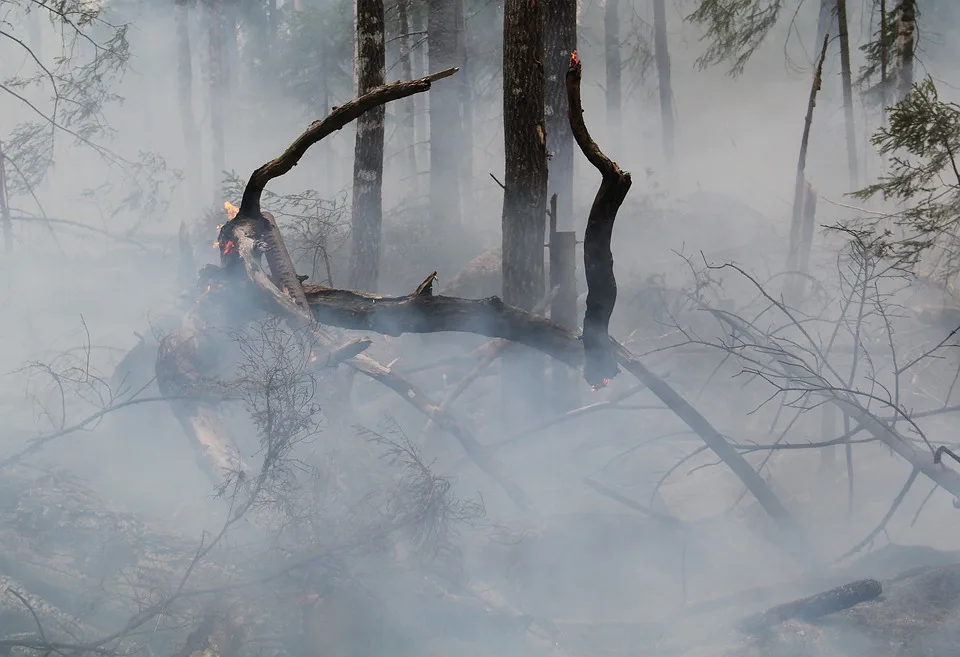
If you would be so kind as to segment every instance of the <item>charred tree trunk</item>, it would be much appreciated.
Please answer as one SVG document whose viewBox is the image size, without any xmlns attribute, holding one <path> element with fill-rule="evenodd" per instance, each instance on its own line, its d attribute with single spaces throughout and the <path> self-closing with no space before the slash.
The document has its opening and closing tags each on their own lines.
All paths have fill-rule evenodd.
<svg viewBox="0 0 960 657">
<path fill-rule="evenodd" d="M 385 106 L 381 105 L 367 112 L 357 119 L 353 185 L 353 211 L 352 285 L 359 290 L 376 290 L 378 282 L 382 220 L 382 196 Z M 384 0 L 357 0 L 358 97 L 385 84 Z"/>
<path fill-rule="evenodd" d="M 415 122 L 416 118 L 416 97 L 409 97 L 402 102 L 402 113 L 403 140 L 406 144 L 406 158 L 408 174 L 411 178 L 411 184 L 414 198 L 419 196 L 420 181 L 419 180 L 417 150 L 417 139 Z M 414 79 L 413 64 L 410 43 L 411 22 L 409 15 L 409 8 L 410 0 L 398 0 L 399 46 L 399 54 L 403 78 L 407 80 Z"/>
<path fill-rule="evenodd" d="M 842 89 L 844 106 L 849 183 L 850 190 L 858 189 L 858 171 L 854 117 L 852 81 L 846 0 L 837 0 L 837 14 L 840 44 Z"/>
<path fill-rule="evenodd" d="M 505 151 L 505 170 L 502 219 L 502 251 L 503 299 L 508 304 L 530 311 L 544 295 L 544 245 L 546 224 L 547 154 L 544 120 L 543 3 L 526 0 L 507 0 L 504 11 L 503 82 L 503 104 Z M 520 417 L 522 403 L 539 407 L 539 401 L 529 393 L 543 390 L 543 360 L 528 353 L 527 358 L 507 360 L 503 364 L 504 421 L 509 425 Z"/>
<path fill-rule="evenodd" d="M 621 92 L 621 84 L 622 62 L 620 50 L 619 19 L 619 0 L 605 0 L 604 30 L 606 76 L 606 98 L 607 122 L 611 143 L 619 144 L 622 135 Z"/>
<path fill-rule="evenodd" d="M 446 244 L 448 236 L 461 224 L 461 213 L 459 155 L 458 151 L 460 134 L 460 102 L 457 84 L 435 86 L 429 93 L 430 145 L 430 194 L 429 211 L 430 229 L 441 244 Z M 457 58 L 457 12 L 455 4 L 463 0 L 428 0 L 427 28 L 429 48 L 429 71 L 433 73 L 459 65 Z"/>
<path fill-rule="evenodd" d="M 577 317 L 576 251 L 576 231 L 558 231 L 558 196 L 555 192 L 550 198 L 549 263 L 550 289 L 557 292 L 550 306 L 550 315 L 551 321 L 572 331 L 576 330 L 578 324 Z M 569 368 L 561 367 L 558 363 L 554 363 L 551 369 L 551 381 L 553 410 L 561 412 L 579 407 L 580 397 L 576 373 Z"/>
<path fill-rule="evenodd" d="M 196 170 L 201 160 L 201 146 L 200 137 L 194 114 L 193 85 L 192 52 L 190 34 L 190 16 L 188 0 L 175 0 L 175 27 L 176 37 L 178 104 L 182 131 L 188 155 L 188 167 L 194 170 L 187 175 L 194 187 L 189 191 L 196 196 L 193 201 L 199 201 L 199 191 L 195 187 L 201 176 L 201 172 Z"/>
<path fill-rule="evenodd" d="M 898 27 L 897 55 L 899 72 L 898 87 L 898 100 L 903 100 L 910 94 L 914 81 L 914 58 L 916 39 L 916 0 L 901 0 Z"/>
<path fill-rule="evenodd" d="M 653 0 L 654 24 L 654 40 L 655 60 L 658 78 L 658 86 L 661 116 L 663 148 L 664 156 L 668 164 L 673 164 L 675 149 L 675 129 L 671 73 L 667 34 L 665 0 Z"/>
<path fill-rule="evenodd" d="M 205 0 L 208 43 L 209 107 L 210 113 L 212 182 L 213 203 L 217 203 L 221 195 L 222 176 L 226 167 L 225 154 L 224 108 L 227 103 L 223 75 L 223 37 L 224 17 L 223 0 Z"/>
<path fill-rule="evenodd" d="M 550 154 L 549 169 L 549 193 L 557 197 L 556 223 L 559 229 L 567 230 L 573 227 L 573 175 L 574 160 L 573 137 L 569 124 L 564 80 L 570 56 L 577 49 L 577 0 L 553 0 L 545 6 L 545 72 L 546 76 L 545 99 L 545 114 L 548 150 Z M 576 328 L 574 323 L 568 328 Z"/>
<path fill-rule="evenodd" d="M 466 23 L 463 6 L 463 0 L 455 0 L 454 5 L 456 11 L 457 33 L 457 58 L 460 68 L 457 83 L 461 114 L 459 151 L 460 155 L 460 168 L 461 202 L 463 208 L 472 208 L 474 200 L 473 183 L 473 109 L 472 86 L 473 82 L 471 67 L 468 58 Z"/>
</svg>

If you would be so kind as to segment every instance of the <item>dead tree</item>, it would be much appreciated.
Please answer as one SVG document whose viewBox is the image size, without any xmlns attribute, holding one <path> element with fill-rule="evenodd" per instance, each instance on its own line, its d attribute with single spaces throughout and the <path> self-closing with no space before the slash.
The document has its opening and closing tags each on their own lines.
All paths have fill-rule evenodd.
<svg viewBox="0 0 960 657">
<path fill-rule="evenodd" d="M 622 72 L 622 59 L 620 49 L 619 22 L 619 0 L 605 0 L 604 9 L 604 46 L 606 73 L 606 96 L 607 126 L 610 133 L 610 138 L 613 143 L 619 144 L 622 132 L 621 82 Z"/>
<path fill-rule="evenodd" d="M 408 172 L 411 177 L 411 186 L 414 196 L 418 196 L 420 187 L 417 151 L 417 141 L 415 121 L 417 112 L 415 96 L 403 100 L 403 118 L 402 123 L 407 142 L 406 155 Z M 409 14 L 409 8 L 410 0 L 398 0 L 397 8 L 398 12 L 399 34 L 399 51 L 401 70 L 404 79 L 414 79 L 413 64 L 410 42 L 411 21 Z"/>
<path fill-rule="evenodd" d="M 382 221 L 382 192 L 384 155 L 385 107 L 381 105 L 361 115 L 357 120 L 353 182 L 351 285 L 356 289 L 377 290 L 378 283 Z M 361 0 L 357 3 L 358 97 L 385 84 L 385 33 L 383 0 Z"/>
<path fill-rule="evenodd" d="M 176 0 L 174 14 L 177 57 L 177 80 L 178 102 L 182 132 L 188 155 L 189 166 L 193 169 L 189 177 L 195 181 L 199 180 L 200 172 L 196 170 L 200 162 L 200 138 L 194 114 L 193 85 L 192 52 L 190 36 L 190 5 L 187 0 Z"/>
<path fill-rule="evenodd" d="M 654 26 L 654 54 L 658 78 L 658 90 L 660 103 L 663 151 L 668 164 L 673 162 L 675 150 L 675 126 L 673 100 L 670 61 L 666 20 L 665 0 L 653 0 Z"/>
<path fill-rule="evenodd" d="M 440 85 L 429 92 L 430 152 L 430 200 L 429 207 L 430 229 L 441 244 L 445 244 L 447 238 L 461 223 L 460 175 L 458 150 L 461 136 L 460 103 L 457 85 Z M 463 0 L 428 0 L 427 17 L 427 30 L 429 50 L 429 71 L 435 73 L 459 65 L 457 58 L 457 14 L 455 3 Z"/>
<path fill-rule="evenodd" d="M 212 202 L 218 203 L 220 195 L 219 189 L 226 166 L 225 154 L 224 109 L 228 104 L 225 94 L 223 63 L 223 29 L 224 25 L 223 4 L 224 0 L 203 0 L 204 3 L 207 35 L 207 44 L 208 104 L 210 115 L 212 183 Z"/>
<path fill-rule="evenodd" d="M 841 56 L 841 75 L 844 106 L 849 182 L 851 190 L 858 188 L 858 172 L 853 103 L 852 81 L 846 0 L 837 0 L 837 16 L 839 27 L 839 33 Z"/>
<path fill-rule="evenodd" d="M 808 105 L 805 117 L 796 172 L 793 204 L 788 249 L 787 270 L 792 272 L 797 266 L 803 201 L 804 197 L 805 171 L 813 114 L 816 104 L 817 93 L 821 90 L 823 67 L 829 41 L 829 33 L 823 39 L 820 55 L 815 70 L 808 101 Z"/>
<path fill-rule="evenodd" d="M 914 81 L 914 57 L 916 45 L 916 0 L 901 0 L 899 9 L 897 50 L 898 68 L 898 101 L 905 99 L 910 94 Z"/>
<path fill-rule="evenodd" d="M 584 156 L 601 173 L 602 181 L 590 211 L 584 237 L 584 266 L 588 289 L 583 326 L 583 338 L 585 358 L 584 377 L 595 387 L 605 386 L 619 371 L 608 333 L 609 323 L 617 298 L 617 287 L 614 273 L 611 246 L 613 229 L 617 214 L 632 184 L 631 176 L 605 155 L 591 137 L 584 122 L 580 95 L 581 63 L 575 51 L 571 56 L 568 71 L 565 77 L 571 128 L 575 139 Z"/>
<path fill-rule="evenodd" d="M 222 227 L 219 242 L 221 266 L 207 268 L 200 280 L 204 293 L 160 350 L 157 360 L 157 381 L 163 394 L 173 396 L 170 403 L 190 436 L 198 409 L 214 407 L 202 397 L 204 380 L 216 364 L 215 340 L 204 325 L 215 326 L 215 320 L 244 321 L 253 309 L 283 316 L 296 327 L 309 330 L 326 354 L 317 354 L 322 367 L 342 363 L 386 385 L 435 422 L 442 429 L 454 435 L 474 462 L 503 486 L 518 505 L 529 506 L 521 490 L 504 475 L 502 467 L 448 412 L 443 412 L 415 386 L 362 352 L 370 343 L 356 340 L 339 347 L 318 323 L 350 329 L 374 331 L 389 335 L 416 332 L 460 331 L 507 339 L 539 350 L 572 367 L 582 367 L 586 350 L 583 341 L 573 332 L 495 298 L 472 300 L 433 295 L 434 274 L 430 276 L 411 294 L 393 298 L 301 284 L 272 217 L 260 209 L 260 197 L 268 181 L 291 171 L 309 147 L 374 106 L 427 90 L 432 82 L 456 72 L 454 68 L 420 80 L 384 86 L 335 109 L 325 120 L 315 122 L 277 158 L 255 170 L 246 186 L 237 216 Z M 775 494 L 737 450 L 690 403 L 612 338 L 609 347 L 621 365 L 636 377 L 699 436 L 741 480 L 780 527 L 784 548 L 807 559 L 811 556 L 790 515 Z M 623 188 L 623 173 L 615 180 L 606 174 L 597 202 L 601 218 L 612 220 L 609 203 L 611 192 Z M 612 221 L 588 230 L 585 239 L 604 243 L 588 245 L 591 254 L 609 253 Z M 572 121 L 581 121 L 578 62 L 568 77 Z M 595 365 L 590 367 L 588 382 L 599 383 Z M 271 277 L 260 268 L 259 257 L 266 256 Z M 614 282 L 607 277 L 589 278 L 606 286 Z M 600 290 L 603 300 L 610 300 L 610 287 Z M 180 404 L 185 394 L 191 396 L 188 404 Z M 596 350 L 586 358 L 597 359 Z M 588 150 L 593 161 L 597 154 Z"/>
<path fill-rule="evenodd" d="M 573 225 L 573 188 L 574 144 L 568 116 L 565 83 L 565 76 L 570 55 L 577 49 L 577 4 L 575 0 L 557 0 L 545 6 L 545 116 L 548 150 L 550 154 L 548 188 L 549 194 L 557 198 L 557 213 L 555 220 L 558 230 L 569 230 Z"/>
<path fill-rule="evenodd" d="M 504 7 L 503 84 L 503 105 L 505 152 L 504 187 L 502 213 L 502 255 L 503 299 L 507 304 L 530 311 L 545 293 L 544 244 L 546 226 L 547 150 L 544 121 L 543 4 L 524 0 L 508 0 Z M 503 370 L 504 418 L 508 425 L 514 421 L 523 405 L 542 401 L 530 392 L 543 390 L 542 361 L 523 358 L 505 361 Z"/>
<path fill-rule="evenodd" d="M 0 144 L 0 230 L 2 230 L 5 250 L 8 255 L 13 252 L 13 238 L 11 218 L 8 196 L 8 191 L 6 173 L 6 158 L 4 154 L 2 141 Z"/>
</svg>

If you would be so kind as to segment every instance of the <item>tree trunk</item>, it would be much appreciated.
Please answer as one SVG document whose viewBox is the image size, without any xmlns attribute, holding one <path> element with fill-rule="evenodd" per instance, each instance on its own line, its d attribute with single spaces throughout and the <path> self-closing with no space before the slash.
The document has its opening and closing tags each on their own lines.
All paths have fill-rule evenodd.
<svg viewBox="0 0 960 657">
<path fill-rule="evenodd" d="M 467 54 L 467 35 L 463 4 L 463 0 L 455 0 L 454 4 L 456 12 L 457 32 L 457 59 L 460 64 L 461 69 L 457 77 L 458 92 L 461 114 L 459 151 L 460 155 L 460 168 L 461 202 L 463 208 L 472 208 L 474 203 L 473 184 L 473 110 L 471 66 Z"/>
<path fill-rule="evenodd" d="M 460 104 L 458 88 L 456 84 L 434 86 L 429 93 L 430 147 L 430 194 L 429 213 L 430 229 L 441 245 L 446 244 L 448 236 L 455 232 L 461 221 L 459 156 L 460 120 Z M 429 71 L 433 73 L 461 64 L 457 59 L 457 12 L 455 3 L 463 0 L 428 0 L 427 26 L 429 49 Z"/>
<path fill-rule="evenodd" d="M 898 94 L 898 100 L 903 100 L 910 94 L 914 81 L 914 59 L 916 28 L 916 0 L 901 0 L 898 27 L 898 33 L 897 54 L 899 67 Z"/>
<path fill-rule="evenodd" d="M 419 78 L 426 75 L 429 67 L 428 60 L 427 21 L 424 0 L 421 0 L 410 5 L 412 30 L 418 34 L 411 45 L 411 60 L 413 76 Z M 419 166 L 417 170 L 418 189 L 423 187 L 423 176 L 428 173 L 422 166 L 429 161 L 430 154 L 428 143 L 430 133 L 428 124 L 429 110 L 429 94 L 418 94 L 413 98 L 415 114 L 415 149 Z"/>
<path fill-rule="evenodd" d="M 197 169 L 201 159 L 201 146 L 200 137 L 194 114 L 192 55 L 190 32 L 190 17 L 188 0 L 176 0 L 174 13 L 176 38 L 178 103 L 182 130 L 188 157 L 188 179 L 192 181 L 189 190 L 192 202 L 202 202 L 202 195 L 198 187 L 202 173 Z"/>
<path fill-rule="evenodd" d="M 859 188 L 853 104 L 852 81 L 846 0 L 837 0 L 837 13 L 841 55 L 841 74 L 842 80 L 848 164 L 849 185 L 851 190 Z"/>
<path fill-rule="evenodd" d="M 665 0 L 653 0 L 654 20 L 654 41 L 655 59 L 658 77 L 658 85 L 662 127 L 663 152 L 668 165 L 673 163 L 675 148 L 675 130 L 673 100 L 669 51 L 667 34 Z"/>
<path fill-rule="evenodd" d="M 375 291 L 378 283 L 382 213 L 382 195 L 385 109 L 382 105 L 362 115 L 357 121 L 353 186 L 353 221 L 352 284 L 356 289 Z M 357 0 L 358 97 L 385 84 L 384 0 Z"/>
<path fill-rule="evenodd" d="M 604 28 L 605 36 L 606 88 L 606 98 L 607 120 L 610 142 L 619 145 L 622 133 L 621 96 L 621 84 L 622 62 L 620 50 L 619 21 L 619 0 L 605 0 Z"/>
<path fill-rule="evenodd" d="M 503 301 L 508 304 L 529 310 L 544 296 L 544 246 L 546 223 L 547 153 L 544 123 L 543 3 L 526 0 L 507 0 L 504 13 L 503 80 L 503 101 L 505 161 L 502 226 Z M 539 401 L 530 397 L 530 391 L 544 391 L 543 370 L 544 360 L 530 354 L 528 358 L 510 359 L 504 362 L 504 420 L 509 424 L 518 419 L 522 407 Z"/>
<path fill-rule="evenodd" d="M 226 167 L 225 158 L 224 108 L 227 103 L 223 81 L 223 0 L 205 0 L 208 43 L 209 106 L 210 114 L 212 182 L 212 202 L 218 203 L 221 196 L 221 185 L 223 181 L 223 174 Z"/>
<path fill-rule="evenodd" d="M 413 197 L 419 196 L 419 178 L 417 158 L 417 139 L 415 122 L 416 112 L 416 105 L 415 96 L 404 100 L 402 104 L 402 134 L 401 143 L 405 143 L 407 168 L 410 178 Z M 410 39 L 411 25 L 408 8 L 410 0 L 398 0 L 399 50 L 403 79 L 408 80 L 414 79 L 412 55 L 410 45 Z"/>
<path fill-rule="evenodd" d="M 13 237 L 8 195 L 7 193 L 6 166 L 2 143 L 0 143 L 0 231 L 2 229 L 5 252 L 10 255 L 13 251 Z"/>
<path fill-rule="evenodd" d="M 573 214 L 573 178 L 574 156 L 573 137 L 567 115 L 567 103 L 564 79 L 571 54 L 577 47 L 577 0 L 554 0 L 547 3 L 545 10 L 545 70 L 546 76 L 545 99 L 545 114 L 548 150 L 551 155 L 549 163 L 549 194 L 557 196 L 557 230 L 571 230 L 575 225 Z M 567 328 L 575 329 L 575 324 Z"/>
</svg>

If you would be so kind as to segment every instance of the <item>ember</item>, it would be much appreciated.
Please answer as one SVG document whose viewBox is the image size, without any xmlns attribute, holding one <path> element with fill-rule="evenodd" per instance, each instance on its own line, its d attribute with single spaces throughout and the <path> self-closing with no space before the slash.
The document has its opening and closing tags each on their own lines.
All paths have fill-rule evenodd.
<svg viewBox="0 0 960 657">
<path fill-rule="evenodd" d="M 579 67 L 581 63 L 578 56 L 578 52 L 575 50 L 571 52 L 570 64 L 570 68 Z"/>
</svg>

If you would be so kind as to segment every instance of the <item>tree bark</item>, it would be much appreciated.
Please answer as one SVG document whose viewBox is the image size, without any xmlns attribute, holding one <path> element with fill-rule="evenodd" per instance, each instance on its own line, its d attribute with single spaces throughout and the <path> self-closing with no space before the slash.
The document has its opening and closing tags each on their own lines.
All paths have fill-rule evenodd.
<svg viewBox="0 0 960 657">
<path fill-rule="evenodd" d="M 212 202 L 217 204 L 220 199 L 222 179 L 226 167 L 225 156 L 224 108 L 227 104 L 223 75 L 223 0 L 205 0 L 208 47 L 209 103 L 211 138 L 212 193 Z"/>
<path fill-rule="evenodd" d="M 547 168 L 547 152 L 544 120 L 543 3 L 526 0 L 507 0 L 504 11 L 503 82 L 503 100 L 505 163 L 502 221 L 502 250 L 503 298 L 506 303 L 527 310 L 532 309 L 545 293 L 544 246 L 546 224 Z M 510 427 L 531 410 L 541 410 L 544 387 L 544 361 L 528 353 L 503 363 L 503 420 Z"/>
<path fill-rule="evenodd" d="M 200 201 L 200 194 L 196 187 L 201 178 L 202 172 L 197 170 L 201 159 L 201 141 L 194 114 L 193 83 L 192 54 L 190 35 L 190 14 L 188 0 L 176 0 L 174 13 L 177 57 L 177 78 L 178 104 L 182 131 L 188 159 L 188 178 L 192 181 L 190 192 L 198 197 L 191 200 L 195 202 Z"/>
<path fill-rule="evenodd" d="M 859 183 L 853 103 L 852 79 L 846 0 L 837 0 L 837 14 L 839 30 L 841 57 L 841 72 L 845 119 L 849 183 L 850 189 L 854 190 L 859 188 Z"/>
<path fill-rule="evenodd" d="M 577 0 L 551 0 L 545 6 L 545 72 L 546 76 L 545 99 L 545 115 L 547 138 L 547 147 L 550 154 L 548 187 L 550 196 L 557 195 L 557 215 L 556 219 L 558 230 L 569 230 L 574 227 L 573 214 L 573 177 L 574 157 L 573 138 L 568 118 L 566 93 L 564 79 L 571 54 L 577 47 Z"/>
<path fill-rule="evenodd" d="M 463 208 L 472 208 L 474 203 L 473 176 L 473 96 L 472 91 L 473 83 L 472 68 L 468 59 L 466 20 L 464 13 L 463 0 L 454 0 L 457 29 L 457 60 L 461 70 L 458 76 L 457 83 L 461 115 L 459 148 L 460 164 L 461 203 Z"/>
<path fill-rule="evenodd" d="M 914 81 L 914 59 L 916 35 L 916 0 L 901 0 L 898 27 L 898 33 L 897 54 L 899 67 L 898 92 L 898 101 L 904 99 L 910 94 Z"/>
<path fill-rule="evenodd" d="M 381 234 L 382 230 L 382 191 L 384 154 L 385 106 L 381 105 L 359 116 L 357 123 L 353 180 L 352 267 L 351 284 L 357 289 L 376 291 L 378 285 Z M 358 97 L 385 84 L 384 0 L 357 0 Z"/>
<path fill-rule="evenodd" d="M 619 144 L 622 136 L 621 88 L 622 60 L 620 50 L 619 19 L 619 0 L 605 0 L 604 17 L 604 31 L 606 74 L 606 96 L 607 124 L 611 143 Z"/>
<path fill-rule="evenodd" d="M 402 105 L 403 109 L 402 125 L 403 129 L 403 140 L 406 144 L 406 158 L 408 173 L 410 177 L 413 196 L 418 198 L 420 185 L 417 152 L 417 132 L 415 123 L 417 110 L 416 103 L 417 95 L 404 100 Z M 403 77 L 408 80 L 414 79 L 413 60 L 410 44 L 411 23 L 409 15 L 409 8 L 410 0 L 398 0 L 399 46 L 400 61 Z"/>
<path fill-rule="evenodd" d="M 454 234 L 461 222 L 460 173 L 459 169 L 460 103 L 457 85 L 451 84 L 432 88 L 429 94 L 430 148 L 430 194 L 429 215 L 430 229 L 441 245 L 445 245 L 449 237 Z M 428 0 L 427 26 L 429 50 L 429 69 L 431 73 L 459 65 L 457 58 L 457 14 L 455 3 L 463 0 Z"/>
<path fill-rule="evenodd" d="M 658 88 L 661 114 L 662 136 L 664 157 L 669 165 L 673 163 L 675 151 L 675 128 L 672 87 L 670 61 L 666 20 L 665 0 L 653 0 L 654 24 L 654 41 L 655 59 L 658 77 Z"/>
</svg>

